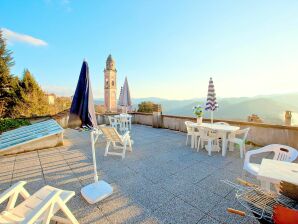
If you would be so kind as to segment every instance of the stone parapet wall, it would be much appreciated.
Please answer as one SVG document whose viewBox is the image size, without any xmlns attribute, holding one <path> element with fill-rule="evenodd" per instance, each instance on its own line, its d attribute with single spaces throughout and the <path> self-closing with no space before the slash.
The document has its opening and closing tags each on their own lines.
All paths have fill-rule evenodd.
<svg viewBox="0 0 298 224">
<path fill-rule="evenodd" d="M 247 127 L 251 128 L 247 140 L 257 145 L 261 146 L 271 144 L 283 144 L 291 146 L 298 149 L 298 127 L 294 126 L 277 125 L 273 124 L 259 123 L 248 122 L 244 121 L 226 120 L 216 120 L 215 118 L 214 122 L 223 121 L 235 126 L 238 126 L 242 129 Z M 196 118 L 184 116 L 163 115 L 155 117 L 150 113 L 142 113 L 137 112 L 133 113 L 129 113 L 132 115 L 132 123 L 153 126 L 155 127 L 154 123 L 158 119 L 158 127 L 185 132 L 186 132 L 185 121 L 191 121 L 196 122 Z M 67 128 L 68 112 L 66 111 L 52 117 L 64 128 Z M 112 113 L 110 114 L 96 114 L 98 124 L 109 124 L 108 116 L 112 116 L 118 113 Z M 30 119 L 30 121 L 37 122 L 51 117 L 40 117 Z M 210 119 L 204 119 L 204 122 L 210 122 Z"/>
<path fill-rule="evenodd" d="M 257 123 L 241 121 L 227 120 L 216 120 L 215 118 L 214 122 L 223 121 L 235 126 L 239 126 L 241 129 L 249 127 L 250 131 L 247 140 L 257 145 L 262 146 L 272 144 L 282 144 L 291 146 L 298 149 L 298 127 L 292 126 L 279 125 L 262 123 Z M 196 119 L 192 117 L 178 116 L 166 115 L 162 115 L 161 118 L 162 119 L 161 123 L 163 128 L 180 131 L 182 132 L 186 132 L 186 128 L 184 122 L 187 121 L 191 121 L 196 122 Z M 150 117 L 146 114 L 138 113 L 134 114 L 135 118 L 138 122 L 136 123 L 141 124 L 150 125 Z M 204 119 L 203 123 L 204 122 L 210 122 L 210 119 Z M 151 118 L 153 119 L 153 115 Z"/>
</svg>

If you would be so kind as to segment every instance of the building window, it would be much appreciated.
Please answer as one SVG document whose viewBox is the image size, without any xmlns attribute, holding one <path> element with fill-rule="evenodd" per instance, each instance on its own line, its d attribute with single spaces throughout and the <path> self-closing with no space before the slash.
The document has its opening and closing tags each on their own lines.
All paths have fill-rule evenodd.
<svg viewBox="0 0 298 224">
<path fill-rule="evenodd" d="M 112 86 L 114 86 L 114 81 L 112 81 Z"/>
</svg>

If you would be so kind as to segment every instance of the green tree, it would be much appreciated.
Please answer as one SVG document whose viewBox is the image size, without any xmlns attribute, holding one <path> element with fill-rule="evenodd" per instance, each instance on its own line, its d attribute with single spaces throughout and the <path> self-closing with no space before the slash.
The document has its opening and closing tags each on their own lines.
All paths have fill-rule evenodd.
<svg viewBox="0 0 298 224">
<path fill-rule="evenodd" d="M 20 82 L 21 92 L 21 97 L 22 103 L 18 104 L 15 108 L 14 110 L 15 114 L 18 114 L 22 116 L 42 115 L 46 115 L 51 113 L 51 108 L 48 103 L 46 95 L 38 84 L 34 77 L 27 68 L 26 70 L 25 68 L 22 79 Z"/>
<path fill-rule="evenodd" d="M 143 101 L 145 102 L 140 102 L 142 103 L 138 104 L 138 112 L 152 113 L 153 111 L 153 107 L 154 103 L 149 101 Z"/>
<path fill-rule="evenodd" d="M 7 47 L 5 39 L 3 37 L 1 29 L 0 32 L 0 117 L 7 116 L 11 116 L 10 109 L 13 107 L 17 104 L 17 96 L 14 88 L 18 86 L 18 79 L 10 74 L 10 67 L 14 65 L 14 61 L 12 55 L 12 51 L 8 50 Z"/>
</svg>

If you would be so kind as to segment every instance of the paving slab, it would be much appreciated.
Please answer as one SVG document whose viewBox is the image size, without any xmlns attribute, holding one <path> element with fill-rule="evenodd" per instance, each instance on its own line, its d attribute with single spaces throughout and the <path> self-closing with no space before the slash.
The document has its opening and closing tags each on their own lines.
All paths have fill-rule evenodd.
<svg viewBox="0 0 298 224">
<path fill-rule="evenodd" d="M 32 194 L 46 184 L 62 189 L 76 191 L 76 196 L 67 203 L 69 207 L 80 223 L 101 223 L 105 224 L 120 223 L 201 223 L 254 223 L 255 219 L 247 218 L 241 220 L 237 217 L 226 212 L 227 207 L 238 206 L 233 189 L 220 181 L 224 179 L 233 180 L 242 174 L 243 161 L 239 157 L 239 149 L 227 153 L 227 157 L 222 157 L 220 153 L 214 153 L 210 157 L 205 150 L 196 151 L 185 145 L 186 134 L 165 129 L 155 129 L 149 126 L 133 125 L 132 136 L 134 141 L 133 152 L 128 152 L 124 160 L 116 156 L 110 156 L 104 157 L 105 142 L 102 138 L 96 145 L 97 170 L 99 178 L 106 181 L 112 185 L 114 189 L 112 196 L 94 205 L 88 204 L 80 193 L 80 188 L 94 182 L 94 174 L 90 144 L 90 132 L 79 132 L 75 130 L 66 129 L 64 134 L 65 146 L 14 155 L 0 157 L 0 193 L 17 181 L 26 180 L 28 191 Z M 253 182 L 255 178 L 246 174 L 242 176 Z M 260 161 L 260 156 L 253 160 Z"/>
</svg>

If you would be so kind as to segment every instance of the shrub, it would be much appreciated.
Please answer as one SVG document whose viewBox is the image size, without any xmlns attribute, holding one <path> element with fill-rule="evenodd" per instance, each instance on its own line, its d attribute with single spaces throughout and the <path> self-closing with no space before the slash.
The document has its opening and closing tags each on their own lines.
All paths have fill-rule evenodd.
<svg viewBox="0 0 298 224">
<path fill-rule="evenodd" d="M 30 125 L 30 122 L 28 120 L 20 119 L 3 118 L 0 118 L 0 133 L 17 128 L 23 126 Z"/>
<path fill-rule="evenodd" d="M 144 101 L 139 104 L 138 105 L 138 112 L 152 113 L 153 111 L 153 107 L 154 103 L 149 101 Z"/>
</svg>

